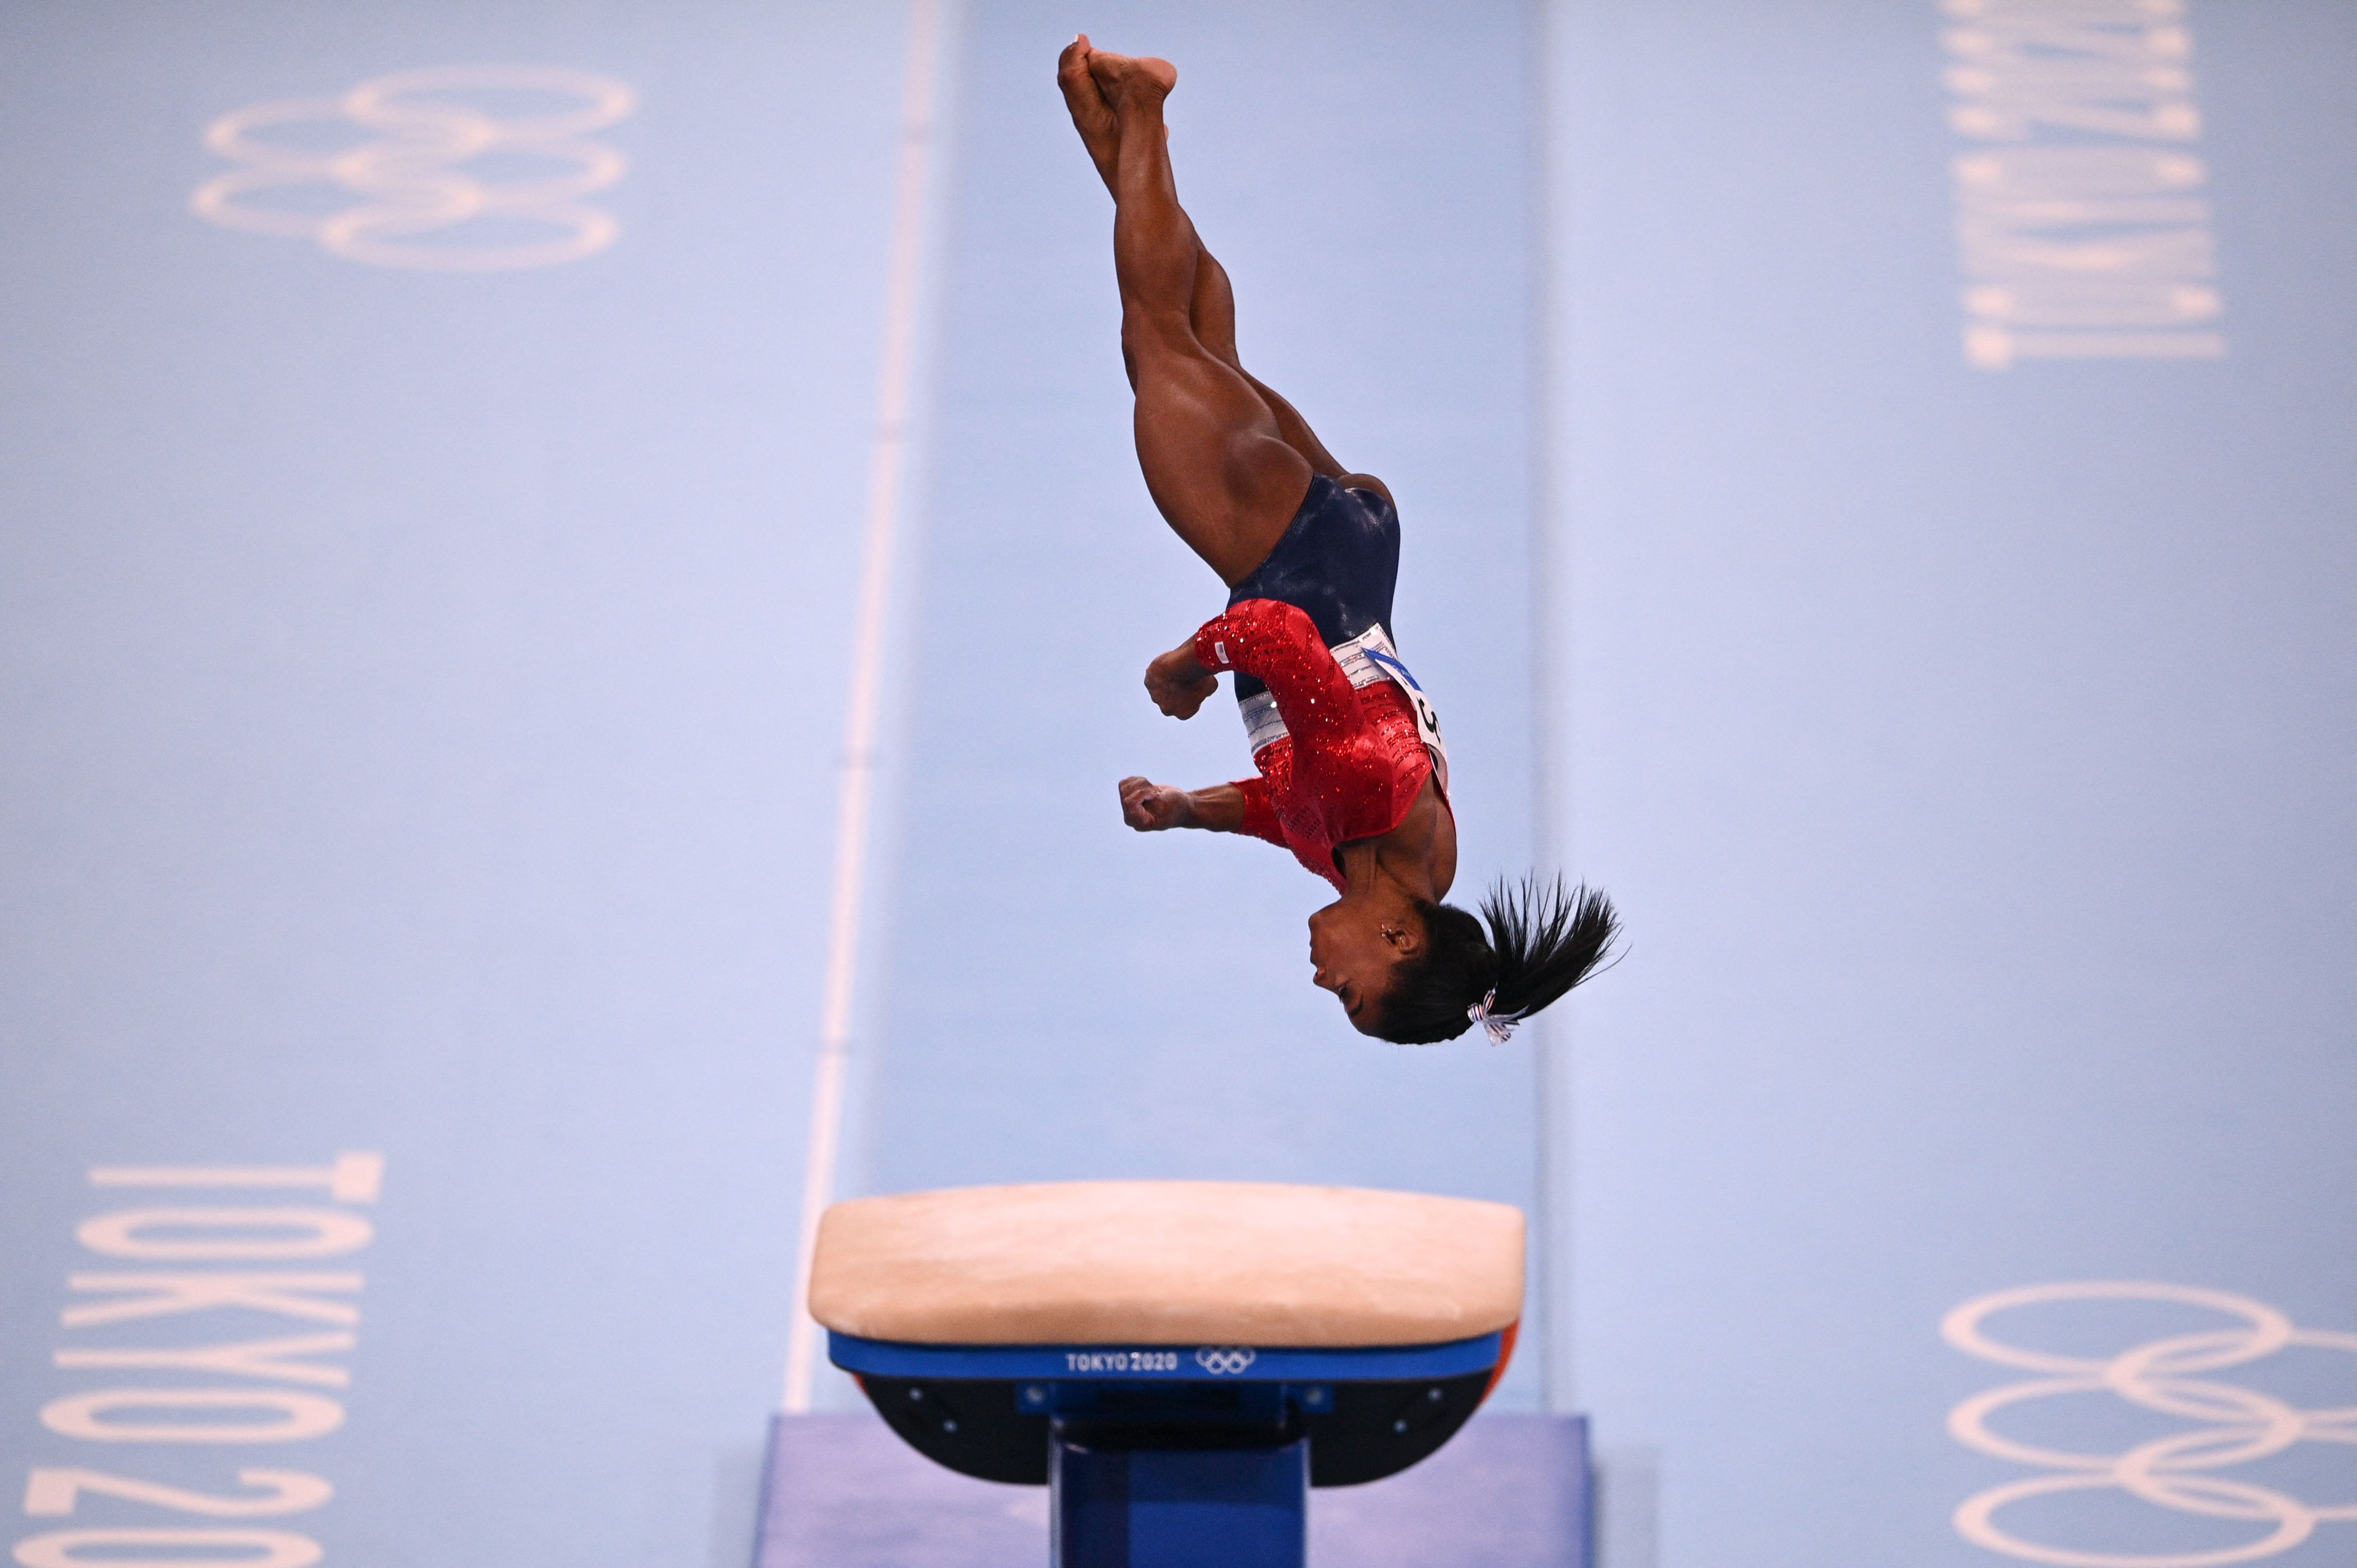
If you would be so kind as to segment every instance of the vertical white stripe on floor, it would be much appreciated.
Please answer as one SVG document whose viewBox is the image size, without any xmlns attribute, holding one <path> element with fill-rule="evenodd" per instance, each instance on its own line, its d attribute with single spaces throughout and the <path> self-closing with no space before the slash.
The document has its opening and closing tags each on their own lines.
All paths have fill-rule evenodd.
<svg viewBox="0 0 2357 1568">
<path fill-rule="evenodd" d="M 941 0 L 912 0 L 885 306 L 883 350 L 864 532 L 863 554 L 839 781 L 835 853 L 819 1047 L 815 1060 L 783 1404 L 788 1414 L 810 1411 L 818 1350 L 818 1328 L 806 1307 L 818 1220 L 832 1199 L 840 1147 L 875 775 L 875 746 L 896 528 L 901 498 L 932 127 Z"/>
</svg>

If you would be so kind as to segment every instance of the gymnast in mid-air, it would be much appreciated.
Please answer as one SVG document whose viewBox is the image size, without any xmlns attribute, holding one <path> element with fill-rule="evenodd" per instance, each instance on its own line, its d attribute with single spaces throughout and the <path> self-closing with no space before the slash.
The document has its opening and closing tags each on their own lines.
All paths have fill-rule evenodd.
<svg viewBox="0 0 2357 1568">
<path fill-rule="evenodd" d="M 1479 1023 L 1494 1042 L 1594 972 L 1615 938 L 1617 919 L 1604 895 L 1534 875 L 1491 889 L 1480 919 L 1443 901 L 1456 876 L 1457 843 L 1444 747 L 1434 707 L 1399 658 L 1389 630 L 1401 536 L 1392 495 L 1379 478 L 1343 470 L 1289 403 L 1243 370 L 1235 347 L 1233 294 L 1177 199 L 1162 107 L 1178 77 L 1168 61 L 1096 51 L 1083 34 L 1061 52 L 1058 80 L 1082 142 L 1115 201 L 1114 242 L 1123 357 L 1135 397 L 1135 437 L 1146 487 L 1164 519 L 1230 589 L 1226 611 L 1147 666 L 1146 690 L 1164 714 L 1188 720 L 1232 672 L 1256 770 L 1254 778 L 1189 791 L 1131 777 L 1119 785 L 1125 822 L 1141 832 L 1183 827 L 1251 834 L 1286 848 L 1341 894 L 1308 918 L 1315 983 L 1335 994 L 1356 1029 L 1396 1043 L 1452 1039 Z"/>
</svg>

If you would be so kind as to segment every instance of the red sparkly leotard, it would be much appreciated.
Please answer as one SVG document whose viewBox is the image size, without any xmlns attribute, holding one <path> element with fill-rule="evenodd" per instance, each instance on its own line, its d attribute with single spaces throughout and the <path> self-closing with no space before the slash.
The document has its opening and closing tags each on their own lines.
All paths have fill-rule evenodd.
<svg viewBox="0 0 2357 1568">
<path fill-rule="evenodd" d="M 1355 689 L 1308 615 L 1294 606 L 1267 599 L 1247 599 L 1204 625 L 1194 637 L 1196 657 L 1208 669 L 1246 672 L 1266 683 L 1289 732 L 1255 751 L 1256 777 L 1236 781 L 1246 807 L 1240 831 L 1290 849 L 1304 866 L 1342 889 L 1345 885 L 1333 856 L 1340 843 L 1387 833 L 1404 821 L 1433 769 L 1406 693 L 1389 679 Z"/>
</svg>

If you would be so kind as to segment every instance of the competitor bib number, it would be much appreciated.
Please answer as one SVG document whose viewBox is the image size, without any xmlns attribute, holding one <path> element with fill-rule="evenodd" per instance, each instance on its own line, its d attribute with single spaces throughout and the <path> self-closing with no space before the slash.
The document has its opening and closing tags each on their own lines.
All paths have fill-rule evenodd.
<svg viewBox="0 0 2357 1568">
<path fill-rule="evenodd" d="M 1448 787 L 1448 769 L 1447 753 L 1436 708 L 1426 693 L 1391 648 L 1379 625 L 1368 636 L 1382 639 L 1382 647 L 1368 646 L 1364 657 L 1404 690 L 1410 699 L 1420 740 L 1431 757 L 1440 792 L 1445 796 Z"/>
<path fill-rule="evenodd" d="M 1365 646 L 1366 660 L 1407 695 L 1407 705 L 1416 712 L 1416 736 L 1433 760 L 1433 775 L 1445 796 L 1449 792 L 1449 744 L 1440 736 L 1440 710 L 1433 706 L 1433 700 L 1391 649 L 1391 639 L 1383 636 L 1383 628 L 1371 628 L 1360 639 Z"/>
</svg>

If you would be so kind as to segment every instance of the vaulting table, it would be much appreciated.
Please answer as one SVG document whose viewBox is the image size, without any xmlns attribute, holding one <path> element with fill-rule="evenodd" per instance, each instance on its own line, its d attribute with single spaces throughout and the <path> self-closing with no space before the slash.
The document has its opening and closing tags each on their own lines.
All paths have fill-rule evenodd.
<svg viewBox="0 0 2357 1568">
<path fill-rule="evenodd" d="M 1063 1568 L 1303 1568 L 1308 1487 L 1365 1483 L 1404 1469 L 1438 1449 L 1477 1409 L 1507 1364 L 1523 1301 L 1523 1216 L 1509 1205 L 1364 1189 L 1212 1182 L 1085 1182 L 957 1189 L 844 1201 L 826 1211 L 817 1240 L 809 1309 L 830 1332 L 830 1359 L 852 1374 L 894 1432 L 928 1456 L 967 1476 L 1052 1487 L 1052 1563 Z"/>
</svg>

